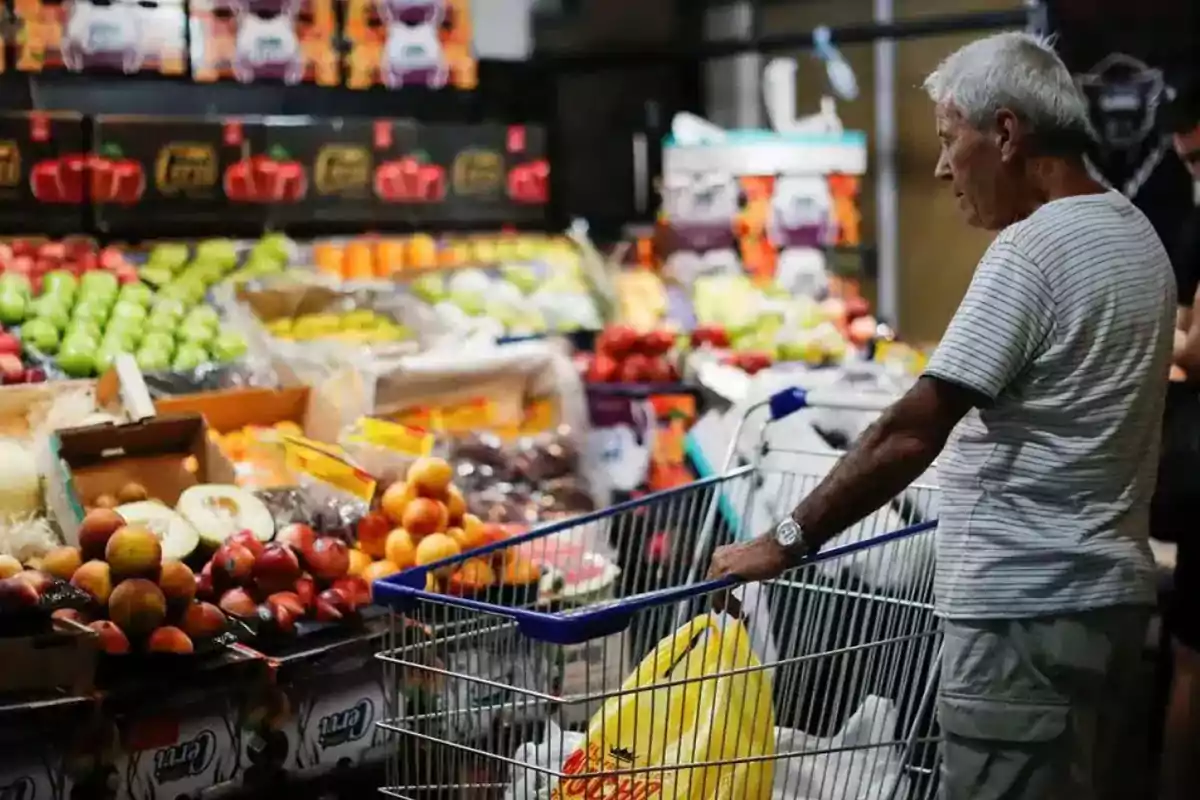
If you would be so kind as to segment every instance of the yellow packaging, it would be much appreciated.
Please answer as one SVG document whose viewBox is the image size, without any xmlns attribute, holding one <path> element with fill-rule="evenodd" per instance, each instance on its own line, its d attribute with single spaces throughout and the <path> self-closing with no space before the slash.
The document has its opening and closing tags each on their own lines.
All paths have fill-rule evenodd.
<svg viewBox="0 0 1200 800">
<path fill-rule="evenodd" d="M 285 437 L 284 445 L 288 470 L 296 475 L 303 474 L 330 485 L 368 504 L 373 500 L 377 482 L 368 474 L 325 445 L 300 437 Z"/>
<path fill-rule="evenodd" d="M 729 618 L 706 615 L 696 618 L 662 640 L 621 687 L 621 694 L 609 699 L 590 722 L 584 744 L 567 756 L 562 768 L 564 775 L 607 774 L 588 778 L 565 777 L 552 789 L 551 800 L 580 800 L 601 797 L 624 797 L 648 800 L 769 800 L 773 792 L 774 719 L 771 680 L 751 649 L 749 634 L 741 623 Z M 689 767 L 694 764 L 738 761 L 724 766 Z M 647 770 L 625 775 L 607 773 Z"/>
<path fill-rule="evenodd" d="M 433 449 L 434 437 L 428 431 L 394 422 L 368 417 L 359 420 L 360 435 L 353 437 L 357 440 L 413 457 L 429 456 Z"/>
</svg>

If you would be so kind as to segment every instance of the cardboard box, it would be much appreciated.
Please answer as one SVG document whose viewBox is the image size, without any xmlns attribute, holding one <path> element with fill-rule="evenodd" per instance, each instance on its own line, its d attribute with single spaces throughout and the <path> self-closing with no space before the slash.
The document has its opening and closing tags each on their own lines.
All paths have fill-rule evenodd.
<svg viewBox="0 0 1200 800">
<path fill-rule="evenodd" d="M 210 439 L 205 418 L 196 412 L 178 415 L 154 417 L 121 425 L 105 424 L 61 430 L 51 437 L 50 446 L 56 467 L 47 478 L 47 503 L 61 526 L 66 543 L 76 544 L 86 502 L 100 494 L 114 494 L 131 480 L 143 484 L 150 496 L 173 507 L 184 490 L 198 484 L 208 483 L 229 484 L 234 482 L 234 468 Z"/>
<path fill-rule="evenodd" d="M 93 689 L 97 659 L 97 649 L 92 635 L 78 631 L 54 631 L 38 635 L 19 637 L 0 637 L 0 663 L 4 663 L 4 669 L 0 671 L 0 693 L 39 693 L 65 690 L 74 695 L 86 694 Z"/>
</svg>

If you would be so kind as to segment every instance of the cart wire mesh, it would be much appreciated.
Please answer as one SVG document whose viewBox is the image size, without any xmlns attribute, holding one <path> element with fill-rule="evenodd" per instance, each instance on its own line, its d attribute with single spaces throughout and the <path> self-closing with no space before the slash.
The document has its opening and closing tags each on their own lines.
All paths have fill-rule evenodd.
<svg viewBox="0 0 1200 800">
<path fill-rule="evenodd" d="M 817 485 L 839 455 L 831 450 L 809 451 L 776 446 L 758 448 L 752 464 L 574 519 L 544 525 L 524 535 L 428 567 L 445 576 L 471 562 L 500 576 L 523 562 L 538 565 L 541 577 L 531 584 L 502 584 L 451 596 L 426 591 L 426 570 L 418 568 L 377 583 L 375 592 L 394 608 L 383 662 L 389 709 L 381 725 L 397 737 L 382 793 L 399 798 L 740 798 L 800 798 L 804 800 L 918 800 L 937 796 L 937 740 L 933 709 L 941 644 L 932 595 L 935 486 L 919 483 L 833 541 L 824 552 L 776 580 L 750 586 L 701 579 L 714 548 L 767 531 Z M 631 680 L 647 655 L 657 655 L 658 666 Z M 598 551 L 614 553 L 619 566 L 594 555 Z"/>
</svg>

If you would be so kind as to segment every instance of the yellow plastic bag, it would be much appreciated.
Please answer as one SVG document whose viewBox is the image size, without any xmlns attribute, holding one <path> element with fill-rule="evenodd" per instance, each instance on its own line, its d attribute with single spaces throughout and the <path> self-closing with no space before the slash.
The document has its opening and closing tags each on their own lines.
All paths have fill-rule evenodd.
<svg viewBox="0 0 1200 800">
<path fill-rule="evenodd" d="M 696 618 L 662 640 L 622 685 L 620 695 L 608 699 L 589 724 L 585 743 L 567 756 L 563 766 L 564 777 L 552 791 L 552 800 L 601 799 L 613 800 L 751 800 L 771 797 L 774 765 L 774 718 L 770 672 L 761 667 L 751 647 L 749 633 L 739 621 L 727 616 L 707 615 Z M 700 767 L 689 765 L 764 757 L 764 760 Z M 606 773 L 659 768 L 634 774 L 610 775 Z M 605 777 L 569 777 L 604 772 Z"/>
</svg>

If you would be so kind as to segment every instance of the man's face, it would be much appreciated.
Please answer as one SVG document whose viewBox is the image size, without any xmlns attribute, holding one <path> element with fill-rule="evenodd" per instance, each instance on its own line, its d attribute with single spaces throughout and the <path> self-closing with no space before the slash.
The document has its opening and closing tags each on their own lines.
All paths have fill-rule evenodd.
<svg viewBox="0 0 1200 800">
<path fill-rule="evenodd" d="M 1198 125 L 1189 132 L 1174 134 L 1173 141 L 1176 152 L 1189 170 L 1195 180 L 1200 180 L 1200 125 Z"/>
<path fill-rule="evenodd" d="M 936 122 L 940 148 L 935 177 L 950 182 L 960 209 L 964 214 L 969 225 L 987 230 L 999 230 L 1017 219 L 1016 188 L 1009 176 L 1002 137 L 995 133 L 985 133 L 973 127 L 951 103 L 939 103 L 936 109 Z"/>
</svg>

